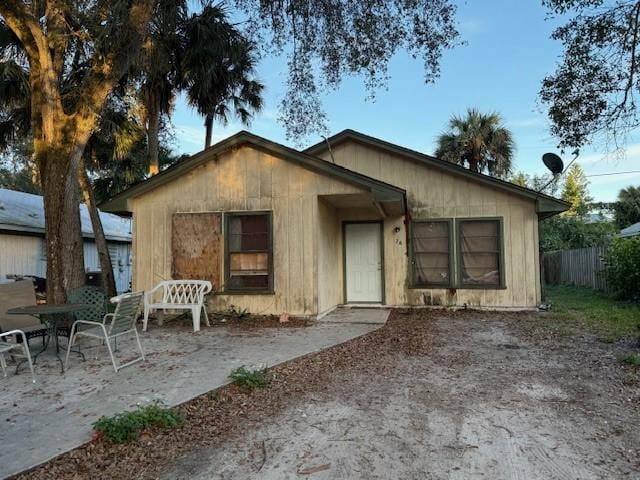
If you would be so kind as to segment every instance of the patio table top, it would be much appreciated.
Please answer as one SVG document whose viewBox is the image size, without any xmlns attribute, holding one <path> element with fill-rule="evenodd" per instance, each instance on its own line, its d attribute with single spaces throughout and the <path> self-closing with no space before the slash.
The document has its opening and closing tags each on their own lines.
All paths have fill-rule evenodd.
<svg viewBox="0 0 640 480">
<path fill-rule="evenodd" d="M 92 308 L 92 305 L 88 304 L 66 303 L 68 304 L 50 304 L 32 305 L 12 308 L 6 311 L 8 314 L 23 315 L 50 315 L 72 313 Z"/>
</svg>

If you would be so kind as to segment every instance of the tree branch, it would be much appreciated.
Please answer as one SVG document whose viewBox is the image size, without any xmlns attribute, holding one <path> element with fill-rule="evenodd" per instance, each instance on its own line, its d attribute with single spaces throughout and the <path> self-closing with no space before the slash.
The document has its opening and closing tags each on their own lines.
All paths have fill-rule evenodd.
<svg viewBox="0 0 640 480">
<path fill-rule="evenodd" d="M 22 44 L 27 55 L 29 62 L 39 62 L 40 49 L 36 37 L 41 30 L 36 20 L 23 2 L 19 0 L 7 0 L 0 3 L 0 14 L 9 28 L 11 29 Z"/>
<path fill-rule="evenodd" d="M 138 53 L 146 34 L 148 25 L 157 0 L 133 0 L 128 11 L 126 23 L 118 33 L 114 36 L 115 40 L 112 45 L 110 52 L 103 56 L 96 56 L 79 92 L 79 101 L 76 111 L 79 121 L 85 125 L 78 125 L 84 130 L 92 130 L 95 123 L 95 119 L 105 100 L 116 84 L 126 72 L 134 58 Z"/>
</svg>

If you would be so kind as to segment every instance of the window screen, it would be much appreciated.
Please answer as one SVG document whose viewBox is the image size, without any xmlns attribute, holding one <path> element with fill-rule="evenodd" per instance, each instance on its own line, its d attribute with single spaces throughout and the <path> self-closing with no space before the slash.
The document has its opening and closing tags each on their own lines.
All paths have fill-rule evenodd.
<svg viewBox="0 0 640 480">
<path fill-rule="evenodd" d="M 464 286 L 501 286 L 501 244 L 501 229 L 499 220 L 462 220 L 458 223 L 459 249 L 458 255 L 460 274 L 460 283 Z"/>
<path fill-rule="evenodd" d="M 263 214 L 231 214 L 227 216 L 227 256 L 226 260 L 227 270 L 227 290 L 270 290 L 272 283 L 271 249 L 271 218 L 269 213 Z"/>
<path fill-rule="evenodd" d="M 418 221 L 412 222 L 412 242 L 413 286 L 447 286 L 451 285 L 450 256 L 450 222 L 446 220 L 438 221 Z"/>
</svg>

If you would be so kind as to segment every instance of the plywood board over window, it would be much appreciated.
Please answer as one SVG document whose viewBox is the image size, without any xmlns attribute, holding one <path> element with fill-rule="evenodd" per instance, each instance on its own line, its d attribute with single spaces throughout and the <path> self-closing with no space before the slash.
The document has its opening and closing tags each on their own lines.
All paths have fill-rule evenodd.
<svg viewBox="0 0 640 480">
<path fill-rule="evenodd" d="M 220 286 L 221 270 L 222 266 L 221 262 L 223 245 L 222 240 L 222 219 L 220 213 L 174 213 L 172 219 L 172 279 L 188 279 L 207 280 L 211 281 L 215 289 Z"/>
</svg>

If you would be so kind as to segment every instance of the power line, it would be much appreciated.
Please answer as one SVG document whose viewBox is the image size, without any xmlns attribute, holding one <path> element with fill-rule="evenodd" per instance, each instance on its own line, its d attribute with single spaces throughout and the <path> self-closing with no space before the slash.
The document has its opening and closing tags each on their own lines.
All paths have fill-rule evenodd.
<svg viewBox="0 0 640 480">
<path fill-rule="evenodd" d="M 629 174 L 640 173 L 640 169 L 635 171 L 615 172 L 606 173 L 596 174 L 585 175 L 585 177 L 590 177 L 609 176 L 616 175 Z"/>
</svg>

